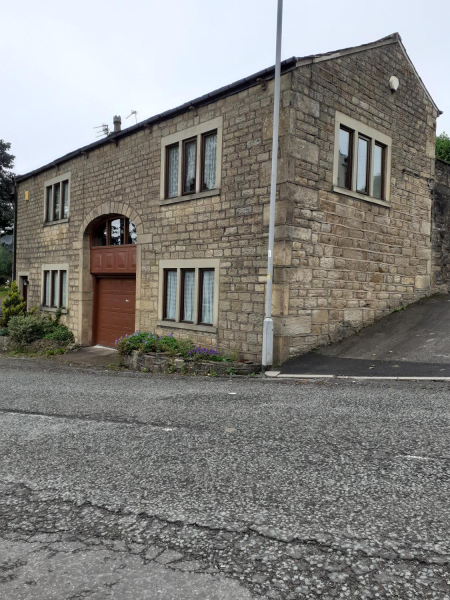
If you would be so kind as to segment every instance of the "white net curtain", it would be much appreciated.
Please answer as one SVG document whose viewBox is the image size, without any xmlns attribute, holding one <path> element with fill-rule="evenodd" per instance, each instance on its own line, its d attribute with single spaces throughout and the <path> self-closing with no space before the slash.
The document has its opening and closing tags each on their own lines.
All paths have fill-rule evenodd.
<svg viewBox="0 0 450 600">
<path fill-rule="evenodd" d="M 183 316 L 183 320 L 189 322 L 193 322 L 194 318 L 194 304 L 195 282 L 195 271 L 184 271 L 184 295 Z"/>
<path fill-rule="evenodd" d="M 166 319 L 175 320 L 176 314 L 176 304 L 177 282 L 177 271 L 167 271 L 167 282 Z"/>
<path fill-rule="evenodd" d="M 217 141 L 217 133 L 215 133 L 204 137 L 204 163 L 203 186 L 204 190 L 214 190 L 216 183 L 216 163 Z"/>
<path fill-rule="evenodd" d="M 213 322 L 213 316 L 214 294 L 214 271 L 204 271 L 202 278 L 202 295 L 201 318 L 201 323 L 212 324 Z"/>
<path fill-rule="evenodd" d="M 178 171 L 179 149 L 177 145 L 173 147 L 168 149 L 168 173 L 167 194 L 168 198 L 172 198 L 178 196 Z"/>
</svg>

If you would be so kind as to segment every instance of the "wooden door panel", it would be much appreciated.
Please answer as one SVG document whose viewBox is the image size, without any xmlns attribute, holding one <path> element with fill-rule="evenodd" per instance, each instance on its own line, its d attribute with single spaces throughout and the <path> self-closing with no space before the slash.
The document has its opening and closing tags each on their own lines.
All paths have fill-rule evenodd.
<svg viewBox="0 0 450 600">
<path fill-rule="evenodd" d="M 136 279 L 104 278 L 99 278 L 97 282 L 96 323 L 96 340 L 97 344 L 114 347 L 117 339 L 126 334 L 132 334 L 135 330 L 135 293 Z"/>
</svg>

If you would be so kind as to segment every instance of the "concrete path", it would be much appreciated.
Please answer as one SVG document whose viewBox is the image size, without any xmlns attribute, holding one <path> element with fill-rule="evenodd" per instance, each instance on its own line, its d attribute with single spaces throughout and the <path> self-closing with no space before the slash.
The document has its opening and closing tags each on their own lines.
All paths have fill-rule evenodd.
<svg viewBox="0 0 450 600">
<path fill-rule="evenodd" d="M 66 367 L 47 360 L 0 358 L 0 599 L 7 600 L 232 600 L 403 599 L 448 599 L 450 595 L 450 405 L 448 384 L 363 383 L 343 381 L 301 382 L 168 376 Z"/>
<path fill-rule="evenodd" d="M 102 346 L 95 346 L 91 347 L 84 347 L 78 350 L 54 357 L 54 360 L 61 363 L 77 366 L 90 367 L 106 367 L 111 365 L 118 366 L 121 358 L 116 350 L 114 349 Z"/>
<path fill-rule="evenodd" d="M 342 341 L 323 348 L 318 351 L 290 360 L 279 369 L 280 375 L 313 375 L 406 377 L 450 377 L 450 295 L 437 295 L 409 306 L 402 310 L 394 312 L 373 325 Z"/>
</svg>

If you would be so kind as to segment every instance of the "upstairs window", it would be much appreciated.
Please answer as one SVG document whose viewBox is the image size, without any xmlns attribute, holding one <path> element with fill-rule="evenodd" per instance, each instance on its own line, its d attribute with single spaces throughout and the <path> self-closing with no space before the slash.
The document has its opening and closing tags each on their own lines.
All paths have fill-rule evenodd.
<svg viewBox="0 0 450 600">
<path fill-rule="evenodd" d="M 51 223 L 67 219 L 69 216 L 69 202 L 70 180 L 70 174 L 66 174 L 49 181 L 45 185 L 45 196 L 44 219 L 45 223 Z"/>
<path fill-rule="evenodd" d="M 218 194 L 220 190 L 221 170 L 222 116 L 210 121 L 162 138 L 162 150 L 161 157 L 162 167 L 161 190 L 160 199 L 162 204 L 176 201 L 188 200 L 194 198 Z"/>
<path fill-rule="evenodd" d="M 389 183 L 390 179 L 391 147 L 392 143 L 391 138 L 355 120 L 336 111 L 336 130 L 333 175 L 333 191 L 382 204 L 388 204 L 390 197 Z"/>
<path fill-rule="evenodd" d="M 217 149 L 217 132 L 213 132 L 202 135 L 202 182 L 201 187 L 202 191 L 214 189 L 216 184 Z"/>
<path fill-rule="evenodd" d="M 182 191 L 183 195 L 195 193 L 196 189 L 196 170 L 197 148 L 197 138 L 191 139 L 183 142 L 183 184 Z"/>
<path fill-rule="evenodd" d="M 117 217 L 108 219 L 99 224 L 92 235 L 92 246 L 117 246 L 128 245 L 137 243 L 137 238 L 136 227 L 134 222 L 124 217 Z"/>
</svg>

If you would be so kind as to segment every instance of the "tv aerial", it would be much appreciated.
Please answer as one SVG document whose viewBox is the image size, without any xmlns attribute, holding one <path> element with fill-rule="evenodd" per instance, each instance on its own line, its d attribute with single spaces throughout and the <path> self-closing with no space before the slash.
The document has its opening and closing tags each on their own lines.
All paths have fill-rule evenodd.
<svg viewBox="0 0 450 600">
<path fill-rule="evenodd" d="M 103 136 L 108 136 L 109 134 L 109 127 L 107 124 L 103 123 L 102 125 L 94 127 L 94 129 L 101 129 L 100 133 L 99 131 L 97 137 L 98 138 L 99 138 Z"/>
<path fill-rule="evenodd" d="M 134 115 L 135 117 L 135 121 L 137 125 L 137 117 L 138 111 L 136 110 L 131 110 L 130 116 L 129 114 L 126 118 L 127 119 Z"/>
</svg>

